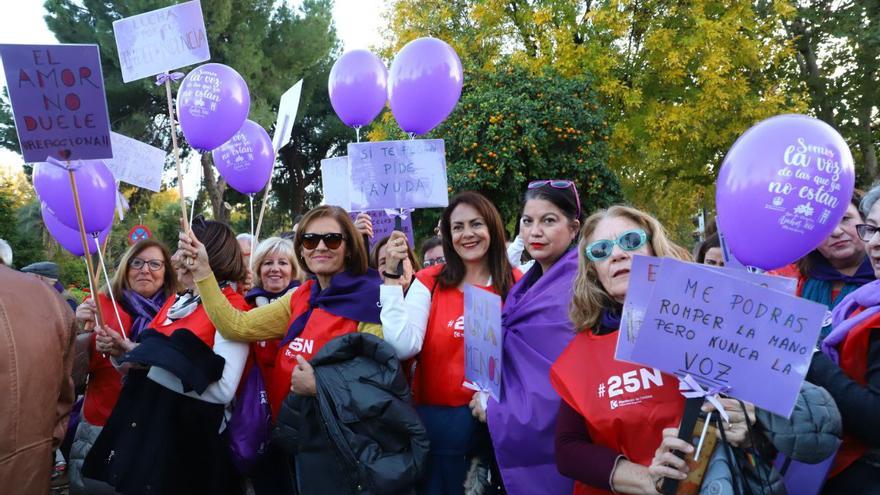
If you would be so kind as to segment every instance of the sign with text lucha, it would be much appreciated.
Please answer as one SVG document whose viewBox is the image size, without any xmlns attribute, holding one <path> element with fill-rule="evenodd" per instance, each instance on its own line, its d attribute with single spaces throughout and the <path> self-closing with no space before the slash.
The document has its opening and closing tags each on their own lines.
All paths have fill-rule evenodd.
<svg viewBox="0 0 880 495">
<path fill-rule="evenodd" d="M 26 162 L 42 162 L 51 157 L 61 160 L 75 160 L 104 159 L 113 157 L 110 135 L 110 128 L 98 46 L 73 44 L 57 45 L 7 45 L 0 45 L 0 50 L 21 151 Z"/>
<path fill-rule="evenodd" d="M 702 265 L 663 258 L 655 278 L 655 290 L 646 308 L 642 324 L 631 353 L 632 361 L 656 367 L 663 371 L 681 376 L 689 374 L 708 389 L 718 389 L 729 395 L 786 417 L 790 414 L 810 364 L 826 308 L 822 305 L 740 279 Z"/>
<path fill-rule="evenodd" d="M 464 288 L 464 335 L 465 357 L 465 378 L 478 386 L 480 390 L 488 392 L 497 401 L 501 401 L 502 338 L 501 320 L 502 304 L 500 296 L 467 283 Z"/>
<path fill-rule="evenodd" d="M 351 178 L 351 187 L 350 192 L 351 210 L 364 211 L 391 208 L 410 208 L 443 207 L 448 206 L 448 191 L 446 170 L 444 141 L 439 139 L 433 140 L 411 140 L 351 143 L 347 144 Z"/>
<path fill-rule="evenodd" d="M 371 252 L 377 242 L 391 235 L 394 230 L 395 222 L 395 218 L 387 213 L 383 210 L 367 211 L 371 219 L 374 236 L 370 238 L 370 242 L 368 247 Z M 412 217 L 406 214 L 406 218 L 401 220 L 401 231 L 405 233 L 408 239 L 410 246 L 415 246 L 412 227 Z M 349 215 L 353 223 L 360 212 L 350 212 Z M 421 267 L 413 267 L 416 272 Z"/>
<path fill-rule="evenodd" d="M 111 131 L 111 141 L 113 146 L 114 158 L 104 162 L 113 174 L 115 179 L 129 184 L 156 192 L 160 190 L 163 171 L 167 154 L 164 150 L 159 149 L 139 141 Z"/>
<path fill-rule="evenodd" d="M 195 0 L 114 21 L 113 26 L 123 81 L 129 82 L 209 60 L 210 54 L 200 2 Z"/>
</svg>

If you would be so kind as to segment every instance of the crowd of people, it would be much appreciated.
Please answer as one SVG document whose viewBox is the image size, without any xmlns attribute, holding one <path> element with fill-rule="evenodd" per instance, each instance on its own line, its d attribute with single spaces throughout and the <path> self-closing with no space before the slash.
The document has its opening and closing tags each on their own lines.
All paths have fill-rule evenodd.
<svg viewBox="0 0 880 495">
<path fill-rule="evenodd" d="M 123 255 L 110 282 L 71 312 L 55 285 L 50 266 L 26 267 L 33 276 L 0 266 L 1 351 L 14 359 L 0 361 L 5 418 L 16 418 L 0 434 L 0 479 L 21 493 L 47 493 L 54 450 L 67 434 L 70 494 L 539 494 L 660 493 L 666 480 L 686 480 L 693 466 L 680 455 L 694 453 L 695 445 L 678 437 L 685 404 L 676 376 L 614 358 L 633 255 L 647 255 L 724 266 L 719 239 L 713 234 L 692 251 L 676 244 L 652 214 L 622 204 L 586 213 L 572 180 L 532 181 L 525 192 L 515 240 L 506 242 L 505 223 L 495 206 L 478 192 L 462 192 L 450 199 L 433 236 L 416 249 L 401 231 L 375 241 L 368 214 L 352 221 L 346 211 L 334 206 L 317 206 L 300 219 L 291 238 L 238 236 L 227 225 L 197 217 L 173 247 L 151 240 L 137 242 Z M 702 406 L 706 414 L 722 406 L 729 418 L 717 424 L 720 443 L 706 469 L 700 493 L 762 494 L 803 493 L 880 494 L 880 281 L 880 185 L 854 201 L 828 239 L 797 263 L 774 273 L 798 279 L 797 295 L 828 306 L 829 313 L 792 416 L 786 419 L 728 396 Z M 464 320 L 466 284 L 497 294 L 503 300 L 501 391 L 499 401 L 469 385 L 465 377 Z M 650 391 L 624 387 L 613 401 L 602 392 L 614 377 L 639 375 L 651 384 Z M 75 421 L 66 417 L 75 396 L 71 368 L 78 358 L 88 370 Z M 0 241 L 0 262 L 11 266 L 12 252 Z"/>
</svg>

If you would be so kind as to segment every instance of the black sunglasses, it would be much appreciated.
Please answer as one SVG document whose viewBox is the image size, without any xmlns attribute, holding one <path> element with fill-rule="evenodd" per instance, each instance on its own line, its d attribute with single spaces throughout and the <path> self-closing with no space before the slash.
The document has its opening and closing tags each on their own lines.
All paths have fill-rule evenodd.
<svg viewBox="0 0 880 495">
<path fill-rule="evenodd" d="M 345 236 L 341 233 L 329 233 L 325 234 L 305 233 L 302 237 L 302 246 L 307 249 L 316 249 L 322 240 L 327 249 L 334 250 L 339 248 L 345 239 Z"/>
</svg>

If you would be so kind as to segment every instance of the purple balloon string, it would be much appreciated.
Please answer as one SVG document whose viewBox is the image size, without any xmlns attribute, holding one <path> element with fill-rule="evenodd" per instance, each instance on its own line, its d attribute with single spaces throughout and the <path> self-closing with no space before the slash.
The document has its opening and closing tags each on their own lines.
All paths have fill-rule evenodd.
<svg viewBox="0 0 880 495">
<path fill-rule="evenodd" d="M 169 73 L 165 72 L 156 76 L 156 80 L 155 85 L 160 86 L 164 85 L 167 81 L 177 81 L 182 79 L 186 75 L 181 72 L 175 72 Z"/>
<path fill-rule="evenodd" d="M 704 389 L 691 375 L 687 374 L 680 380 L 679 389 L 682 395 L 686 398 L 703 398 L 710 402 L 717 410 L 723 419 L 728 423 L 730 422 L 728 414 L 718 399 L 716 395 L 728 387 L 714 387 L 708 390 Z"/>
<path fill-rule="evenodd" d="M 399 217 L 403 222 L 407 219 L 409 214 L 415 211 L 414 209 L 401 208 L 403 209 L 384 209 L 386 215 L 392 218 Z"/>
</svg>

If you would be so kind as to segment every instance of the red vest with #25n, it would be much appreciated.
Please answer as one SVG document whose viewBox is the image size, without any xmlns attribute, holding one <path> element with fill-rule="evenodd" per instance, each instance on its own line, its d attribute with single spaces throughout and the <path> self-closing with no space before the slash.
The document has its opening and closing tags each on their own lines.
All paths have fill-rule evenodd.
<svg viewBox="0 0 880 495">
<path fill-rule="evenodd" d="M 464 363 L 464 296 L 462 291 L 455 287 L 440 287 L 437 281 L 437 277 L 445 265 L 440 264 L 419 271 L 415 276 L 432 293 L 430 309 L 423 346 L 418 356 L 413 381 L 414 400 L 416 404 L 455 407 L 468 405 L 475 392 L 463 386 L 465 380 Z M 523 276 L 518 270 L 513 269 L 514 279 L 518 280 Z M 477 286 L 494 294 L 493 286 Z"/>
<path fill-rule="evenodd" d="M 296 355 L 303 356 L 308 362 L 328 342 L 336 337 L 358 331 L 359 322 L 346 318 L 334 315 L 316 306 L 312 311 L 302 333 L 282 347 L 279 347 L 269 383 L 266 384 L 269 402 L 272 408 L 273 416 L 277 417 L 281 404 L 290 390 L 292 372 L 297 364 Z M 291 309 L 291 315 L 288 324 L 288 328 L 297 318 L 308 310 L 311 291 L 315 280 L 309 280 L 293 293 L 290 301 Z"/>
<path fill-rule="evenodd" d="M 585 419 L 590 438 L 594 444 L 608 447 L 624 455 L 633 463 L 649 466 L 662 439 L 662 429 L 678 426 L 682 417 L 685 400 L 678 390 L 679 380 L 656 369 L 613 359 L 618 337 L 617 332 L 598 336 L 588 329 L 576 335 L 551 368 L 551 382 L 563 400 Z M 574 494 L 606 494 L 610 492 L 576 481 Z"/>
</svg>

